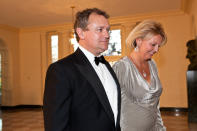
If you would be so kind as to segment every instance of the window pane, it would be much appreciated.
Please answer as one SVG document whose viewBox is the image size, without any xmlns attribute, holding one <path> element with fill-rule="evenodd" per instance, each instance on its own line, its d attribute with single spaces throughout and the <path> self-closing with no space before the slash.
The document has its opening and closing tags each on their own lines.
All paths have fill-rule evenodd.
<svg viewBox="0 0 197 131">
<path fill-rule="evenodd" d="M 51 51 L 52 55 L 51 54 L 52 57 L 52 63 L 58 60 L 58 35 L 52 35 L 51 38 L 51 49 L 52 53 Z"/>
<path fill-rule="evenodd" d="M 111 30 L 110 38 L 108 48 L 108 50 L 107 50 L 101 54 L 105 55 L 103 56 L 115 56 L 119 55 L 117 56 L 121 55 L 121 30 L 119 29 L 115 29 L 117 30 Z"/>
</svg>

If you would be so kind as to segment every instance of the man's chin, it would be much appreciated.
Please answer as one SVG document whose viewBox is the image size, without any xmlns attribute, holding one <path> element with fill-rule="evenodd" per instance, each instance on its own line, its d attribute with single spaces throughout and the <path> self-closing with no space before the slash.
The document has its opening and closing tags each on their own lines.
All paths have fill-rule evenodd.
<svg viewBox="0 0 197 131">
<path fill-rule="evenodd" d="M 106 50 L 105 48 L 103 52 L 109 49 L 107 47 Z"/>
<path fill-rule="evenodd" d="M 100 54 L 106 51 L 108 48 L 106 49 L 102 49 L 100 50 Z"/>
<path fill-rule="evenodd" d="M 108 50 L 108 46 L 106 46 L 100 49 L 104 50 L 102 51 L 104 51 Z"/>
</svg>

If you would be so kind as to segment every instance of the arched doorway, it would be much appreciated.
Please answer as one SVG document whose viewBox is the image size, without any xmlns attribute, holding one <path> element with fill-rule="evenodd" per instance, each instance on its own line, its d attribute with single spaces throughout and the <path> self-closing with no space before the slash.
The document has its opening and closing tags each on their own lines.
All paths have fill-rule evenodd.
<svg viewBox="0 0 197 131">
<path fill-rule="evenodd" d="M 7 94 L 8 88 L 8 71 L 9 73 L 8 68 L 8 51 L 5 43 L 0 37 L 0 105 L 4 105 L 5 102 L 5 106 L 7 102 L 8 104 L 10 100 L 10 96 L 8 92 Z"/>
</svg>

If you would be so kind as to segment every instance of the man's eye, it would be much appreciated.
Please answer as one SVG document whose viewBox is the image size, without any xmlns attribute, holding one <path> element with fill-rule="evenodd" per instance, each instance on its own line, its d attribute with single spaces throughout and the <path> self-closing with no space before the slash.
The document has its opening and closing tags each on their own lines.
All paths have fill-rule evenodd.
<svg viewBox="0 0 197 131">
<path fill-rule="evenodd" d="M 98 28 L 97 30 L 98 32 L 102 32 L 104 30 L 102 28 Z"/>
<path fill-rule="evenodd" d="M 102 33 L 101 32 L 107 31 L 105 32 L 108 32 L 110 35 L 111 31 L 112 30 L 103 28 L 99 28 L 95 31 Z"/>
</svg>

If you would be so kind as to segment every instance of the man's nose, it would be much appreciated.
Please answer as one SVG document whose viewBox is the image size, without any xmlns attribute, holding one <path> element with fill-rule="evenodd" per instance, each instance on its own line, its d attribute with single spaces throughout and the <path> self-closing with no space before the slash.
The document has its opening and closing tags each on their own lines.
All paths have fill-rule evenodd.
<svg viewBox="0 0 197 131">
<path fill-rule="evenodd" d="M 103 32 L 104 37 L 108 39 L 109 39 L 110 35 L 110 32 L 109 31 L 105 29 Z"/>
</svg>

